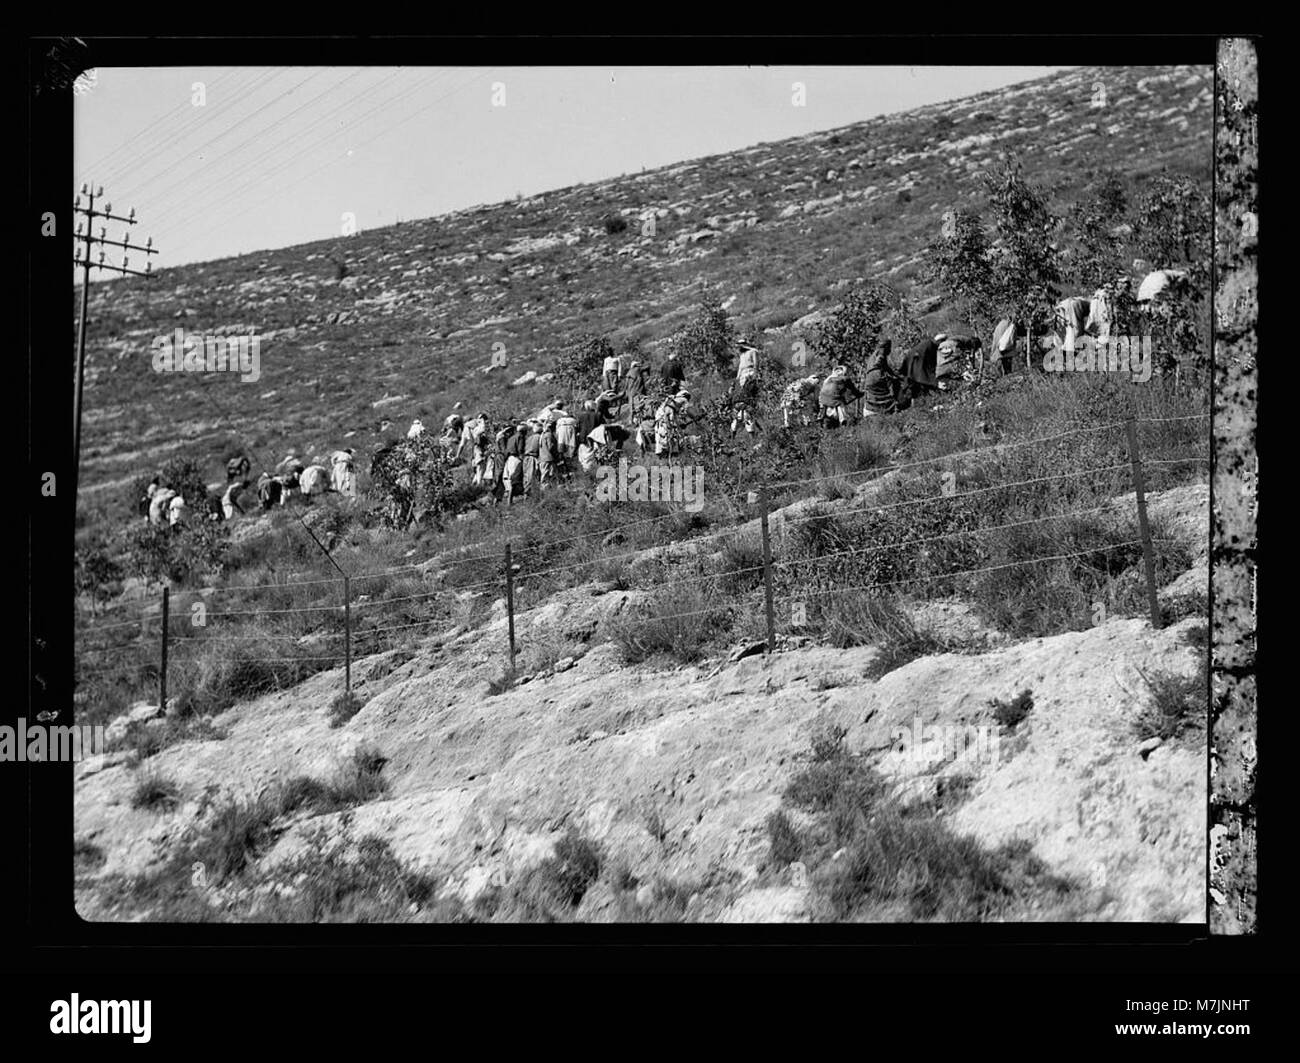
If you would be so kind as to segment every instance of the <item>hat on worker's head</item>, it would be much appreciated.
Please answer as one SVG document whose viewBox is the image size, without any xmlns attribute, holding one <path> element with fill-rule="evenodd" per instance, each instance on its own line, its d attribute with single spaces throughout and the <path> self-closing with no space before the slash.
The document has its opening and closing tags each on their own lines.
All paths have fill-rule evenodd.
<svg viewBox="0 0 1300 1063">
<path fill-rule="evenodd" d="M 674 351 L 670 351 L 667 357 L 670 359 L 676 359 L 678 354 Z"/>
</svg>

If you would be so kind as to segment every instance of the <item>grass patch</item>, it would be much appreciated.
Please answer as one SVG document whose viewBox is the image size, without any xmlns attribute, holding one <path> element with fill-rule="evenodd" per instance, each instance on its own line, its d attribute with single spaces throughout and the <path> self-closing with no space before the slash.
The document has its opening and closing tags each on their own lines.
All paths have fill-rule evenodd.
<svg viewBox="0 0 1300 1063">
<path fill-rule="evenodd" d="M 175 782 L 149 766 L 137 772 L 130 799 L 131 807 L 135 809 L 145 809 L 155 812 L 171 812 L 180 802 L 180 789 Z"/>
<path fill-rule="evenodd" d="M 1025 719 L 1033 707 L 1032 692 L 1027 689 L 1021 691 L 1012 699 L 1008 701 L 995 698 L 988 702 L 996 720 L 1003 727 L 1012 730 Z"/>
<path fill-rule="evenodd" d="M 1207 701 L 1207 665 L 1204 658 L 1198 671 L 1190 676 L 1161 672 L 1150 674 L 1138 669 L 1150 694 L 1150 700 L 1139 712 L 1133 722 L 1133 733 L 1141 740 L 1155 738 L 1170 741 L 1184 735 L 1188 731 L 1203 727 Z"/>
<path fill-rule="evenodd" d="M 74 843 L 74 865 L 75 873 L 79 875 L 93 873 L 105 864 L 106 858 L 101 847 L 82 839 L 77 839 Z"/>
<path fill-rule="evenodd" d="M 301 854 L 279 866 L 263 882 L 272 887 L 253 905 L 248 917 L 259 922 L 316 923 L 387 923 L 413 921 L 466 922 L 469 916 L 458 900 L 439 898 L 441 878 L 409 866 L 395 857 L 387 840 L 371 835 L 332 845 L 324 830 L 309 836 Z"/>
<path fill-rule="evenodd" d="M 556 844 L 554 854 L 510 883 L 507 887 L 485 890 L 476 900 L 473 911 L 476 917 L 499 921 L 556 922 L 572 919 L 574 911 L 600 874 L 604 858 L 598 845 L 571 828 Z"/>
<path fill-rule="evenodd" d="M 329 721 L 331 729 L 341 727 L 359 713 L 364 704 L 354 691 L 342 691 L 332 701 L 329 708 Z"/>
<path fill-rule="evenodd" d="M 625 663 L 637 664 L 660 655 L 686 665 L 704 658 L 711 647 L 719 644 L 731 634 L 735 618 L 734 607 L 696 587 L 686 587 L 679 592 L 661 594 L 637 614 L 615 618 L 607 623 L 608 632 L 619 649 Z"/>
<path fill-rule="evenodd" d="M 514 688 L 516 684 L 517 675 L 516 670 L 507 667 L 500 676 L 487 679 L 487 693 L 488 697 L 496 697 Z"/>
<path fill-rule="evenodd" d="M 939 816 L 940 808 L 959 799 L 905 805 L 890 795 L 889 785 L 861 759 L 852 755 L 833 734 L 818 738 L 809 754 L 811 762 L 790 780 L 783 797 L 784 803 L 814 817 L 812 826 L 800 831 L 783 809 L 768 818 L 769 866 L 782 867 L 799 858 L 809 869 L 817 916 L 834 921 L 968 921 L 1015 918 L 1048 897 L 1060 904 L 1078 887 L 1048 872 L 1023 844 L 986 849 L 972 838 L 955 834 Z"/>
</svg>

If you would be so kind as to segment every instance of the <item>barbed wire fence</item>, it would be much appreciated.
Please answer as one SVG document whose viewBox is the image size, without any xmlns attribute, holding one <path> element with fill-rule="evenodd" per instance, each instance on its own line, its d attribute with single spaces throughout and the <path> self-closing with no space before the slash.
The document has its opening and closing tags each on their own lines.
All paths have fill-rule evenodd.
<svg viewBox="0 0 1300 1063">
<path fill-rule="evenodd" d="M 878 595 L 946 580 L 1074 559 L 1140 546 L 1148 612 L 1153 629 L 1162 626 L 1155 567 L 1154 539 L 1146 504 L 1146 468 L 1209 462 L 1209 454 L 1170 458 L 1142 458 L 1138 429 L 1141 423 L 1208 420 L 1209 413 L 1179 417 L 1137 417 L 1033 439 L 992 445 L 930 458 L 821 477 L 763 484 L 745 494 L 754 517 L 726 529 L 610 554 L 595 550 L 590 558 L 551 565 L 530 565 L 529 559 L 597 537 L 607 544 L 613 535 L 682 518 L 678 511 L 561 538 L 519 544 L 507 539 L 501 553 L 477 553 L 449 559 L 438 555 L 420 562 L 368 572 L 345 572 L 317 539 L 316 544 L 339 572 L 337 577 L 191 589 L 163 588 L 157 605 L 145 605 L 135 618 L 91 624 L 78 632 L 77 678 L 82 681 L 121 673 L 120 657 L 125 650 L 156 648 L 159 706 L 167 707 L 168 672 L 180 668 L 230 668 L 236 685 L 272 678 L 275 687 L 291 686 L 313 674 L 343 667 L 343 693 L 352 693 L 354 652 L 384 653 L 383 644 L 448 621 L 448 613 L 412 619 L 412 610 L 442 603 L 453 608 L 487 589 L 499 589 L 505 601 L 506 634 L 500 649 L 514 673 L 518 646 L 515 627 L 518 589 L 531 585 L 541 590 L 549 579 L 641 556 L 653 549 L 686 548 L 697 553 L 700 544 L 723 539 L 738 543 L 757 529 L 762 561 L 722 571 L 690 573 L 693 586 L 746 577 L 755 585 L 733 603 L 733 608 L 762 607 L 766 653 L 778 649 L 778 629 L 795 632 L 807 625 L 808 603 L 847 594 Z M 929 545 L 1108 513 L 1123 514 L 1124 506 L 1113 493 L 1104 503 L 998 524 L 987 524 L 797 558 L 786 543 L 789 530 L 810 521 L 844 522 L 847 518 L 924 505 L 946 505 L 994 492 L 1109 475 L 1116 485 L 1125 471 L 1134 497 L 1137 536 L 1084 549 L 1042 554 L 993 564 L 973 564 L 930 573 L 917 571 L 900 578 L 832 586 L 832 563 L 889 551 L 928 550 Z M 989 458 L 1002 451 L 1044 444 L 1087 432 L 1104 433 L 1122 427 L 1127 461 L 957 490 L 951 480 L 940 493 L 894 501 L 847 506 L 829 512 L 791 513 L 772 507 L 773 492 L 786 488 L 859 477 L 878 479 L 902 471 Z M 372 581 L 436 572 L 444 584 L 448 573 L 465 564 L 493 565 L 497 570 L 487 578 L 390 597 L 373 597 L 364 590 Z M 209 609 L 209 602 L 240 604 L 239 595 L 296 595 L 304 588 L 320 588 L 321 599 L 305 605 Z M 719 615 L 727 606 L 621 618 L 631 626 Z M 265 656 L 208 652 L 213 648 L 248 646 L 267 647 Z M 135 628 L 136 638 L 97 643 L 98 635 Z M 266 619 L 266 626 L 249 632 L 246 618 Z M 297 633 L 286 628 L 308 616 Z M 774 550 L 774 522 L 782 549 Z"/>
</svg>

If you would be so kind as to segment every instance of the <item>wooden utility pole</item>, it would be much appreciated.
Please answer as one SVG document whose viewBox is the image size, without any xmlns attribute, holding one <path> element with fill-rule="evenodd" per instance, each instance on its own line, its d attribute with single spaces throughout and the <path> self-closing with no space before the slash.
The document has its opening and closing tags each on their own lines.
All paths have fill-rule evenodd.
<svg viewBox="0 0 1300 1063">
<path fill-rule="evenodd" d="M 761 528 L 765 598 L 767 654 L 775 653 L 775 625 L 769 523 L 769 501 L 766 487 L 761 487 L 758 493 L 761 515 Z"/>
<path fill-rule="evenodd" d="M 75 249 L 74 260 L 82 269 L 74 405 L 74 436 L 73 489 L 74 507 L 79 478 L 79 467 L 86 338 L 88 323 L 88 288 L 91 269 L 141 276 L 151 277 L 151 264 L 146 257 L 146 269 L 142 271 L 129 268 L 129 258 L 124 254 L 120 265 L 106 262 L 103 247 L 111 246 L 143 252 L 147 257 L 156 254 L 151 236 L 144 246 L 129 243 L 124 232 L 122 241 L 108 240 L 106 226 L 101 225 L 98 238 L 93 233 L 95 218 L 118 221 L 130 226 L 137 224 L 134 208 L 124 217 L 111 213 L 111 204 L 105 204 L 103 211 L 94 209 L 96 200 L 103 197 L 103 187 L 92 189 L 84 182 L 74 202 L 74 213 L 79 216 L 75 229 L 75 239 L 83 243 Z M 95 245 L 100 245 L 97 262 L 92 260 Z M 81 195 L 87 196 L 88 206 L 81 206 Z"/>
<path fill-rule="evenodd" d="M 159 685 L 159 708 L 162 715 L 166 716 L 169 626 L 169 588 L 164 586 L 162 594 L 161 611 L 161 643 Z"/>
<path fill-rule="evenodd" d="M 516 650 L 514 616 L 514 579 L 511 546 L 507 540 L 504 550 L 504 557 L 507 599 L 508 629 L 510 672 L 514 674 L 515 666 Z"/>
<path fill-rule="evenodd" d="M 1137 513 L 1141 537 L 1149 605 L 1152 627 L 1158 630 L 1161 626 L 1161 616 L 1156 587 L 1152 541 L 1145 497 L 1145 488 L 1135 419 L 1129 418 L 1125 423 L 1135 492 Z"/>
<path fill-rule="evenodd" d="M 350 584 L 350 578 L 346 574 L 343 579 L 344 591 L 345 647 L 345 691 L 351 692 L 351 628 L 350 605 L 351 601 Z"/>
</svg>

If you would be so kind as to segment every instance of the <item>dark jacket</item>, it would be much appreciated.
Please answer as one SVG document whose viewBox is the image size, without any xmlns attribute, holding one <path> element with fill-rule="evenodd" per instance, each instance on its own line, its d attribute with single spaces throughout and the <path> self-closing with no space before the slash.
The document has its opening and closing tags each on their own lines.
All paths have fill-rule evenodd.
<svg viewBox="0 0 1300 1063">
<path fill-rule="evenodd" d="M 507 456 L 515 456 L 522 459 L 526 452 L 528 432 L 523 428 L 517 428 L 513 434 L 506 442 L 505 452 Z"/>
<path fill-rule="evenodd" d="M 666 385 L 671 387 L 685 381 L 684 371 L 679 361 L 675 359 L 669 359 L 661 366 L 660 373 L 661 381 Z"/>
<path fill-rule="evenodd" d="M 602 422 L 598 412 L 584 408 L 576 417 L 576 441 L 580 444 L 585 442 L 590 432 Z"/>
<path fill-rule="evenodd" d="M 629 371 L 625 383 L 625 388 L 628 398 L 634 402 L 639 397 L 646 393 L 646 381 L 644 367 L 639 366 Z"/>
</svg>

